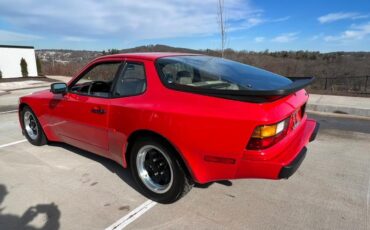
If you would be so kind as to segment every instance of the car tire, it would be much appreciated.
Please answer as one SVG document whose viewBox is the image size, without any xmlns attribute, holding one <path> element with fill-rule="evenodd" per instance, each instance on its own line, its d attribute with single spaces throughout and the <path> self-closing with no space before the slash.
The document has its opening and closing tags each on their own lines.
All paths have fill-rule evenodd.
<svg viewBox="0 0 370 230">
<path fill-rule="evenodd" d="M 39 122 L 35 114 L 31 109 L 31 108 L 27 106 L 22 109 L 21 114 L 22 131 L 23 133 L 26 137 L 29 142 L 34 145 L 39 146 L 45 145 L 47 143 L 47 139 Z"/>
<path fill-rule="evenodd" d="M 193 182 L 185 173 L 177 157 L 177 152 L 168 144 L 159 138 L 145 137 L 135 141 L 131 149 L 130 158 L 130 166 L 133 177 L 139 187 L 145 196 L 152 200 L 166 204 L 175 202 L 189 192 L 193 186 Z"/>
</svg>

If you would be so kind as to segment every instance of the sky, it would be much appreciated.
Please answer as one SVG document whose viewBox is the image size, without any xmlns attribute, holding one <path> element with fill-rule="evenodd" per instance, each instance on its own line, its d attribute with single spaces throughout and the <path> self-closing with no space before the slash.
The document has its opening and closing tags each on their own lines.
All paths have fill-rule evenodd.
<svg viewBox="0 0 370 230">
<path fill-rule="evenodd" d="M 0 45 L 30 45 L 38 49 L 68 49 L 103 50 L 115 48 L 120 49 L 152 44 L 163 44 L 172 46 L 199 49 L 220 49 L 221 45 L 217 9 L 218 0 L 103 0 L 0 0 Z M 304 50 L 325 52 L 342 51 L 370 51 L 370 0 L 309 0 L 305 1 L 289 0 L 224 0 L 225 8 L 227 35 L 226 47 L 239 50 L 263 51 L 267 49 L 271 51 L 288 50 Z"/>
</svg>

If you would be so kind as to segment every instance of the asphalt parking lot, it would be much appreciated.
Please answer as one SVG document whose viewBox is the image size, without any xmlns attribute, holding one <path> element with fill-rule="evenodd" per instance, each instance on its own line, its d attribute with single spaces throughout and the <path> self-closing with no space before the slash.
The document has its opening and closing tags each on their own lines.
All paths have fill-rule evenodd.
<svg viewBox="0 0 370 230">
<path fill-rule="evenodd" d="M 321 129 L 316 141 L 308 145 L 309 152 L 301 167 L 289 180 L 272 181 L 268 180 L 236 180 L 197 186 L 186 196 L 175 204 L 167 205 L 148 203 L 146 198 L 140 194 L 133 183 L 129 171 L 123 169 L 116 163 L 64 144 L 53 144 L 37 148 L 24 140 L 19 127 L 16 112 L 0 112 L 0 229 L 106 229 L 118 220 L 124 218 L 143 203 L 150 204 L 145 211 L 137 219 L 126 225 L 126 229 L 366 229 L 370 229 L 370 120 L 309 114 L 321 122 Z M 6 102 L 7 109 L 14 108 L 17 96 L 29 91 L 0 96 L 0 111 L 7 111 L 1 102 Z"/>
</svg>

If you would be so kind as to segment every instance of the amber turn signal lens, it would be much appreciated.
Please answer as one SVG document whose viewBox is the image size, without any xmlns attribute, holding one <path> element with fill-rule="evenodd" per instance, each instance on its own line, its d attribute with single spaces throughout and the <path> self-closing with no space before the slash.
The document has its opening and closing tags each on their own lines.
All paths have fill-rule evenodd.
<svg viewBox="0 0 370 230">
<path fill-rule="evenodd" d="M 249 142 L 247 146 L 247 149 L 255 150 L 264 149 L 269 147 L 273 145 L 279 141 L 285 136 L 286 132 L 289 122 L 289 118 L 278 123 L 271 125 L 264 125 L 256 127 Z"/>
<path fill-rule="evenodd" d="M 252 135 L 252 138 L 259 138 L 261 139 L 275 136 L 284 130 L 285 126 L 285 121 L 282 121 L 278 123 L 273 125 L 268 125 L 258 126 L 254 131 Z"/>
</svg>

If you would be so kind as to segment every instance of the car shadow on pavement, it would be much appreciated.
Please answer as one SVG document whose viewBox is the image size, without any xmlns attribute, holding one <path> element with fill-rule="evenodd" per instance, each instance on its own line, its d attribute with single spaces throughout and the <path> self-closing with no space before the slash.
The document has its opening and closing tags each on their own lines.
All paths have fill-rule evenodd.
<svg viewBox="0 0 370 230">
<path fill-rule="evenodd" d="M 140 189 L 136 184 L 131 175 L 130 170 L 124 168 L 119 164 L 112 160 L 95 154 L 78 148 L 64 143 L 54 142 L 47 144 L 50 146 L 59 147 L 67 150 L 94 161 L 98 162 L 110 171 L 118 176 L 127 184 L 132 188 L 141 194 L 145 196 Z"/>
<path fill-rule="evenodd" d="M 24 212 L 22 216 L 20 216 L 13 214 L 5 214 L 6 207 L 2 207 L 2 204 L 5 198 L 8 193 L 6 186 L 0 183 L 0 229 L 29 230 L 38 230 L 55 229 L 59 229 L 60 225 L 59 221 L 61 214 L 60 209 L 59 211 L 58 206 L 53 203 L 49 204 L 40 204 L 30 207 Z M 46 219 L 44 224 L 40 228 L 29 225 L 36 217 L 41 214 L 46 215 Z"/>
<path fill-rule="evenodd" d="M 146 195 L 137 185 L 133 179 L 130 170 L 124 168 L 116 162 L 112 160 L 84 150 L 78 148 L 64 143 L 56 142 L 52 142 L 48 144 L 51 146 L 63 148 L 69 151 L 94 161 L 98 162 L 110 171 L 118 176 L 128 185 L 139 193 L 146 197 Z M 205 189 L 209 187 L 215 183 L 220 184 L 226 186 L 232 186 L 232 182 L 228 180 L 224 180 L 220 181 L 201 184 L 195 183 L 194 187 L 197 188 Z"/>
<path fill-rule="evenodd" d="M 196 183 L 194 187 L 199 188 L 205 189 L 216 183 L 219 184 L 226 186 L 228 186 L 228 187 L 233 185 L 233 183 L 229 180 L 220 180 L 222 181 L 211 182 L 203 184 L 200 184 Z"/>
</svg>

